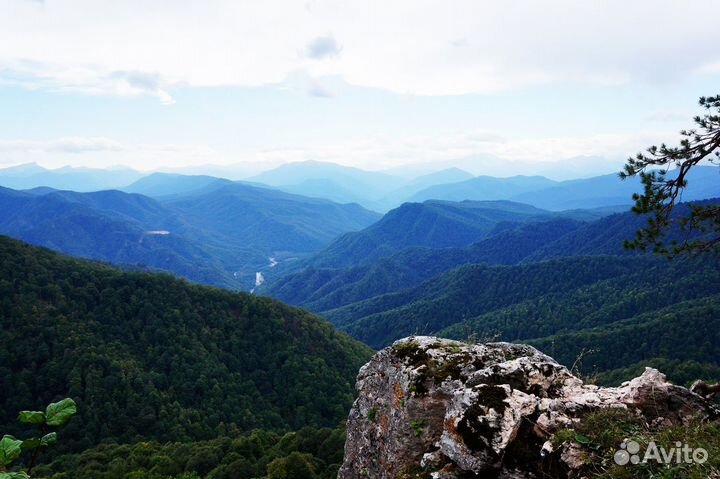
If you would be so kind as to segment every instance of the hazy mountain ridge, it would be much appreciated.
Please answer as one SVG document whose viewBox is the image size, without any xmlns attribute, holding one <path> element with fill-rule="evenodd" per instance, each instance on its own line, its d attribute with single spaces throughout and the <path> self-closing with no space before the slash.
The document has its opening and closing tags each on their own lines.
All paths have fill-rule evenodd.
<svg viewBox="0 0 720 479">
<path fill-rule="evenodd" d="M 617 205 L 632 205 L 632 194 L 643 191 L 638 178 L 631 178 L 622 182 L 615 173 L 587 178 L 556 182 L 540 176 L 532 177 L 518 176 L 506 178 L 478 177 L 462 182 L 434 186 L 419 192 L 411 199 L 415 200 L 438 199 L 452 200 L 465 199 L 485 200 L 490 199 L 504 199 L 532 205 L 541 208 L 555 211 L 579 208 L 586 209 Z M 683 196 L 684 201 L 698 200 L 720 196 L 720 185 L 717 168 L 712 166 L 699 166 L 692 170 L 688 178 L 688 187 Z"/>
<path fill-rule="evenodd" d="M 720 264 L 717 258 L 669 260 L 649 254 L 638 254 L 625 251 L 622 245 L 646 220 L 627 211 L 591 221 L 579 221 L 563 217 L 520 223 L 498 223 L 493 234 L 468 246 L 460 248 L 406 248 L 372 261 L 335 269 L 311 267 L 289 275 L 269 285 L 267 291 L 286 301 L 304 306 L 321 313 L 339 327 L 378 349 L 401 337 L 413 334 L 434 334 L 460 339 L 470 337 L 532 342 L 548 353 L 556 338 L 561 338 L 567 351 L 561 355 L 562 360 L 572 362 L 583 350 L 572 341 L 604 354 L 608 351 L 612 359 L 584 365 L 588 373 L 600 371 L 610 377 L 630 364 L 664 358 L 672 361 L 672 373 L 685 378 L 687 368 L 711 371 L 716 365 L 715 358 L 694 366 L 690 362 L 704 359 L 679 348 L 665 352 L 685 314 L 700 332 L 713 326 L 713 314 L 720 306 Z M 638 345 L 633 352 L 622 350 L 621 335 L 612 331 L 616 322 L 627 335 L 661 326 L 665 317 L 672 332 L 659 334 L 658 340 Z M 674 213 L 681 215 L 687 212 L 687 204 L 680 204 Z M 679 239 L 676 232 L 671 232 L 669 239 Z M 623 357 L 633 362 L 623 362 L 615 357 Z M 715 199 L 699 203 L 716 203 Z"/>
<path fill-rule="evenodd" d="M 382 216 L 377 213 L 369 211 L 356 204 L 340 204 L 324 199 L 309 198 L 269 189 L 232 182 L 203 194 L 170 198 L 165 203 L 185 213 L 198 226 L 206 227 L 242 242 L 262 241 L 268 254 L 277 249 L 304 252 L 316 250 L 343 232 L 361 229 L 373 223 Z"/>
<path fill-rule="evenodd" d="M 196 281 L 233 288 L 250 289 L 255 281 L 255 271 L 267 267 L 273 254 L 305 254 L 321 248 L 341 233 L 363 228 L 380 217 L 356 205 L 338 205 L 326 200 L 309 199 L 277 191 L 224 181 L 208 190 L 188 197 L 175 195 L 162 200 L 116 191 L 104 191 L 91 193 L 45 190 L 27 193 L 6 189 L 0 190 L 0 201 L 3 207 L 0 217 L 0 232 L 37 244 L 75 255 L 130 266 L 169 271 Z"/>
<path fill-rule="evenodd" d="M 498 224 L 506 222 L 521 222 L 539 218 L 548 213 L 525 204 L 499 201 L 478 202 L 470 201 L 457 202 L 439 201 L 429 201 L 424 203 L 407 203 L 389 212 L 378 221 L 362 231 L 343 235 L 334 241 L 326 248 L 304 262 L 303 266 L 340 268 L 365 263 L 396 252 L 400 249 L 413 246 L 425 246 L 435 248 L 465 246 L 490 234 Z"/>
<path fill-rule="evenodd" d="M 186 175 L 163 173 L 154 173 L 143 177 L 121 189 L 128 193 L 136 193 L 153 197 L 159 197 L 197 193 L 210 190 L 221 187 L 232 182 L 226 179 L 203 175 Z"/>
<path fill-rule="evenodd" d="M 606 217 L 612 209 L 551 212 L 508 201 L 460 202 L 429 201 L 421 204 L 406 204 L 385 215 L 383 219 L 360 232 L 343 235 L 327 247 L 306 260 L 280 268 L 261 292 L 319 312 L 369 297 L 370 293 L 381 294 L 408 287 L 457 266 L 470 263 L 513 264 L 517 262 L 571 255 L 583 248 L 586 254 L 623 254 L 622 240 L 632 236 L 635 227 L 641 224 L 641 220 L 630 214 L 608 216 L 613 219 L 599 225 L 601 238 L 608 231 L 619 230 L 618 236 L 603 242 L 608 243 L 616 239 L 616 243 L 600 251 L 597 239 L 587 237 L 599 231 L 591 225 L 599 218 Z M 553 244 L 561 240 L 572 249 L 566 255 Z M 456 209 L 470 211 L 469 219 L 455 215 Z M 584 230 L 582 244 L 571 232 Z"/>
<path fill-rule="evenodd" d="M 309 197 L 328 199 L 340 203 L 358 203 L 371 210 L 385 212 L 407 202 L 420 202 L 431 199 L 456 201 L 469 200 L 510 200 L 550 210 L 584 209 L 617 205 L 630 205 L 632 194 L 640 189 L 637 179 L 622 182 L 613 174 L 558 181 L 537 175 L 522 175 L 499 177 L 485 175 L 475 176 L 457 167 L 443 168 L 438 164 L 430 172 L 411 168 L 396 169 L 389 172 L 365 170 L 333 163 L 314 161 L 302 161 L 285 164 L 244 179 L 241 183 L 274 189 Z M 31 163 L 0 170 L 0 185 L 16 189 L 28 189 L 43 187 L 87 192 L 114 188 L 155 197 L 204 191 L 232 182 L 220 177 L 159 172 L 146 174 L 126 169 L 107 170 L 69 167 L 50 170 Z M 690 187 L 684 198 L 686 201 L 718 196 L 717 173 L 711 166 L 701 166 L 694 169 L 690 177 Z M 576 163 L 569 160 L 565 163 L 570 167 Z"/>
<path fill-rule="evenodd" d="M 63 190 L 71 190 L 85 192 L 102 190 L 123 187 L 141 178 L 144 174 L 128 168 L 103 169 L 71 167 L 67 166 L 55 169 L 48 169 L 40 166 L 35 163 L 28 163 L 18 166 L 0 169 L 0 186 L 19 190 L 36 188 L 42 186 Z"/>
<path fill-rule="evenodd" d="M 368 208 L 374 208 L 376 201 L 396 188 L 398 184 L 407 181 L 398 176 L 325 162 L 310 161 L 285 164 L 247 179 L 249 181 L 261 183 L 293 193 L 311 197 L 322 197 L 345 203 L 350 202 L 357 202 Z"/>
<path fill-rule="evenodd" d="M 81 193 L 67 192 L 54 192 L 41 196 L 1 189 L 0 194 L 0 203 L 3 212 L 0 216 L 0 232 L 28 242 L 76 256 L 100 260 L 122 265 L 129 265 L 171 272 L 199 282 L 229 286 L 233 284 L 232 276 L 219 261 L 207 252 L 200 241 L 203 237 L 201 232 L 185 225 L 175 212 L 164 207 L 150 198 L 118 192 Z M 170 232 L 170 234 L 151 234 L 157 230 Z"/>
<path fill-rule="evenodd" d="M 457 183 L 435 185 L 418 192 L 411 197 L 410 201 L 422 201 L 434 199 L 454 201 L 471 200 L 510 200 L 522 193 L 536 191 L 554 186 L 557 182 L 541 176 L 516 176 L 505 178 L 500 178 L 488 176 L 480 176 Z"/>
<path fill-rule="evenodd" d="M 456 248 L 409 247 L 370 263 L 339 269 L 309 267 L 296 273 L 284 276 L 261 291 L 291 304 L 299 305 L 321 313 L 354 302 L 417 285 L 423 281 L 461 265 L 470 263 L 501 264 L 516 264 L 569 232 L 581 227 L 584 223 L 571 219 L 559 218 L 553 220 L 532 222 L 510 226 L 468 246 Z"/>
</svg>

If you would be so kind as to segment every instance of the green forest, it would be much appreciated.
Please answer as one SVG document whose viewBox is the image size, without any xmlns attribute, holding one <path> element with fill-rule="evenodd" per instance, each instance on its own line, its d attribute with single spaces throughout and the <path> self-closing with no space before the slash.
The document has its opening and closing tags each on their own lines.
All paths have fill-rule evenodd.
<svg viewBox="0 0 720 479">
<path fill-rule="evenodd" d="M 211 440 L 192 442 L 169 442 L 145 441 L 128 444 L 107 442 L 79 453 L 64 455 L 36 469 L 37 477 L 56 479 L 90 478 L 95 479 L 234 479 L 242 478 L 291 479 L 334 479 L 342 461 L 346 430 L 342 427 L 334 428 L 307 428 L 283 434 L 256 429 L 250 433 L 232 436 L 222 436 Z"/>
<path fill-rule="evenodd" d="M 658 367 L 677 383 L 688 384 L 696 378 L 720 379 L 719 333 L 715 323 L 720 315 L 720 259 L 711 256 L 673 261 L 649 255 L 598 254 L 608 242 L 593 245 L 592 256 L 555 257 L 553 243 L 570 241 L 580 248 L 589 232 L 578 220 L 561 218 L 526 225 L 498 224 L 496 236 L 464 248 L 410 248 L 376 262 L 346 270 L 305 270 L 283 286 L 299 298 L 315 289 L 319 301 L 340 306 L 323 312 L 335 325 L 307 311 L 265 297 L 196 285 L 166 274 L 121 271 L 101 263 L 75 259 L 0 236 L 0 387 L 11 392 L 0 399 L 1 433 L 27 439 L 28 431 L 15 420 L 19 410 L 32 410 L 67 396 L 77 402 L 78 413 L 60 433 L 57 447 L 44 453 L 32 478 L 165 479 L 328 479 L 335 476 L 342 460 L 345 418 L 353 400 L 356 372 L 373 355 L 373 350 L 410 334 L 431 334 L 469 341 L 509 341 L 533 344 L 593 383 L 612 386 L 639 374 L 645 366 Z M 614 238 L 635 224 L 618 214 L 606 223 L 607 234 Z"/>
<path fill-rule="evenodd" d="M 65 396 L 76 400 L 79 414 L 65 427 L 55 455 L 90 450 L 99 445 L 112 461 L 110 444 L 148 442 L 152 444 L 171 442 L 220 441 L 201 446 L 213 450 L 231 447 L 218 438 L 239 438 L 255 429 L 265 430 L 262 455 L 249 458 L 261 478 L 265 465 L 292 448 L 277 435 L 307 427 L 306 434 L 331 435 L 319 428 L 336 427 L 344 420 L 353 398 L 356 372 L 373 352 L 314 315 L 270 299 L 193 285 L 166 275 L 122 272 L 99 264 L 69 258 L 6 238 L 0 238 L 0 326 L 0 386 L 5 392 L 0 403 L 1 432 L 21 437 L 25 432 L 14 420 L 19 410 L 31 410 Z M 320 454 L 312 467 L 320 473 L 338 458 L 319 446 L 298 448 L 299 454 Z M 179 469 L 204 475 L 208 470 L 183 463 Z M 342 447 L 330 442 L 325 446 L 336 454 Z M 63 471 L 73 477 L 100 477 L 76 475 L 74 467 Z M 109 472 L 107 477 L 143 477 Z"/>
</svg>

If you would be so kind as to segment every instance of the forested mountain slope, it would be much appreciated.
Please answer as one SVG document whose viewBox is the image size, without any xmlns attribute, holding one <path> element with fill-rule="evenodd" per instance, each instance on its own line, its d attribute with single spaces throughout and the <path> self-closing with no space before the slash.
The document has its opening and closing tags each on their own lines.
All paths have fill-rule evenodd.
<svg viewBox="0 0 720 479">
<path fill-rule="evenodd" d="M 410 288 L 461 265 L 470 264 L 509 265 L 576 256 L 620 255 L 624 256 L 638 254 L 624 250 L 622 242 L 633 237 L 646 220 L 630 212 L 609 215 L 594 221 L 579 221 L 568 218 L 536 219 L 522 223 L 498 223 L 490 235 L 465 247 L 455 248 L 437 248 L 419 247 L 401 248 L 396 252 L 369 262 L 343 268 L 319 268 L 312 266 L 290 273 L 271 283 L 262 292 L 292 304 L 301 305 L 321 314 L 334 309 L 377 296 Z M 677 214 L 684 214 L 687 210 L 686 203 L 677 206 Z M 672 230 L 669 239 L 680 239 L 680 232 Z M 582 217 L 580 211 L 560 213 Z"/>
<path fill-rule="evenodd" d="M 617 315 L 620 320 L 586 329 L 565 328 L 555 335 L 523 341 L 534 345 L 549 354 L 555 354 L 557 360 L 569 366 L 581 359 L 576 365 L 583 373 L 590 375 L 598 374 L 598 381 L 604 384 L 617 385 L 642 371 L 645 366 L 657 367 L 679 384 L 688 384 L 699 378 L 710 380 L 720 380 L 720 350 L 717 346 L 720 339 L 720 294 L 702 295 L 696 298 L 683 301 L 676 294 L 674 301 L 660 302 L 654 307 L 648 307 L 644 313 Z M 702 279 L 695 275 L 696 280 Z"/>
<path fill-rule="evenodd" d="M 326 200 L 306 198 L 277 191 L 224 181 L 210 188 L 158 200 L 141 195 L 112 191 L 80 193 L 47 189 L 24 192 L 0 188 L 0 232 L 37 245 L 49 247 L 65 253 L 134 268 L 166 271 L 203 283 L 237 289 L 250 289 L 255 281 L 255 273 L 269 268 L 270 257 L 285 255 L 305 255 L 318 250 L 342 233 L 363 229 L 381 216 L 355 205 L 339 205 Z"/>
<path fill-rule="evenodd" d="M 522 340 L 547 336 L 566 330 L 573 331 L 621 320 L 683 301 L 717 294 L 720 290 L 720 259 L 714 258 L 684 262 L 672 262 L 651 257 L 622 257 L 598 256 L 570 258 L 511 266 L 466 265 L 432 279 L 414 288 L 375 297 L 326 312 L 326 316 L 343 329 L 374 347 L 381 347 L 395 339 L 415 333 L 434 333 L 441 331 L 455 337 L 498 335 L 504 340 Z"/>
<path fill-rule="evenodd" d="M 99 479 L 255 479 L 295 478 L 300 479 L 336 479 L 339 468 L 342 462 L 345 439 L 345 427 L 332 428 L 304 428 L 298 431 L 279 434 L 271 431 L 255 430 L 246 435 L 234 435 L 203 441 L 159 443 L 155 441 L 147 441 L 131 444 L 118 444 L 106 442 L 77 454 L 64 455 L 36 469 L 36 477 L 44 479 L 65 479 L 76 478 Z"/>
<path fill-rule="evenodd" d="M 172 272 L 197 282 L 228 286 L 238 286 L 231 273 L 218 256 L 214 256 L 206 249 L 212 242 L 208 234 L 187 224 L 178 213 L 147 197 L 112 191 L 85 193 L 51 191 L 45 194 L 33 194 L 0 188 L 0 232 L 33 244 L 50 248 L 71 255 L 104 261 L 135 268 L 144 268 Z M 253 256 L 246 252 L 244 259 L 249 261 Z M 170 234 L 154 234 L 164 231 Z"/>
<path fill-rule="evenodd" d="M 124 272 L 90 262 L 72 259 L 0 236 L 0 387 L 5 393 L 0 400 L 0 428 L 7 433 L 15 432 L 14 420 L 19 409 L 33 409 L 66 395 L 76 399 L 80 413 L 63 432 L 65 444 L 72 450 L 88 448 L 105 439 L 130 442 L 141 438 L 168 441 L 200 440 L 260 428 L 279 430 L 307 426 L 336 426 L 345 416 L 353 397 L 353 385 L 358 368 L 368 359 L 372 351 L 313 315 L 266 298 L 193 285 L 166 275 Z"/>
<path fill-rule="evenodd" d="M 585 224 L 571 219 L 558 218 L 553 220 L 507 225 L 488 237 L 464 247 L 448 248 L 410 247 L 388 256 L 377 259 L 370 263 L 342 269 L 309 267 L 281 278 L 262 292 L 292 304 L 300 305 L 317 312 L 321 312 L 375 296 L 411 287 L 460 265 L 475 263 L 498 264 L 516 264 Z"/>
<path fill-rule="evenodd" d="M 492 233 L 498 225 L 509 222 L 521 222 L 550 217 L 548 212 L 527 205 L 503 201 L 478 202 L 474 201 L 453 202 L 443 201 L 428 201 L 424 203 L 407 203 L 389 212 L 378 221 L 363 230 L 341 236 L 320 252 L 298 266 L 342 268 L 371 262 L 378 258 L 390 255 L 408 247 L 417 246 L 436 248 L 466 246 Z"/>
<path fill-rule="evenodd" d="M 234 183 L 199 194 L 190 194 L 170 199 L 164 203 L 182 212 L 187 220 L 197 227 L 223 234 L 229 241 L 250 246 L 269 255 L 274 251 L 307 252 L 316 251 L 344 232 L 360 230 L 380 219 L 381 215 L 367 210 L 356 204 L 340 204 L 327 200 L 301 196 L 239 183 Z"/>
</svg>

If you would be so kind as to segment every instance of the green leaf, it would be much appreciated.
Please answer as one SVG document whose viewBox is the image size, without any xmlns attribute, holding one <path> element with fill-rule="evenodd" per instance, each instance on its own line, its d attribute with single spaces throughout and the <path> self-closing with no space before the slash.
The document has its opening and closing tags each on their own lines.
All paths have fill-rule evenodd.
<svg viewBox="0 0 720 479">
<path fill-rule="evenodd" d="M 46 410 L 46 424 L 52 426 L 61 426 L 67 423 L 73 415 L 77 413 L 76 403 L 71 398 L 67 398 L 55 403 L 51 403 Z"/>
<path fill-rule="evenodd" d="M 43 447 L 46 447 L 55 445 L 57 441 L 57 433 L 53 432 L 48 434 L 47 434 L 41 438 L 40 443 Z"/>
<path fill-rule="evenodd" d="M 21 411 L 18 416 L 18 421 L 25 424 L 34 424 L 36 425 L 45 424 L 46 416 L 42 411 Z"/>
<path fill-rule="evenodd" d="M 575 441 L 583 445 L 588 445 L 592 443 L 592 440 L 583 435 L 579 434 L 575 434 Z"/>
<path fill-rule="evenodd" d="M 41 445 L 41 440 L 37 438 L 31 438 L 23 441 L 21 448 L 24 450 L 36 449 L 37 448 Z"/>
<path fill-rule="evenodd" d="M 23 441 L 17 439 L 12 436 L 6 435 L 0 440 L 0 466 L 6 466 L 19 457 L 22 451 L 21 446 Z"/>
<path fill-rule="evenodd" d="M 30 476 L 24 472 L 0 472 L 0 479 L 30 479 Z"/>
</svg>

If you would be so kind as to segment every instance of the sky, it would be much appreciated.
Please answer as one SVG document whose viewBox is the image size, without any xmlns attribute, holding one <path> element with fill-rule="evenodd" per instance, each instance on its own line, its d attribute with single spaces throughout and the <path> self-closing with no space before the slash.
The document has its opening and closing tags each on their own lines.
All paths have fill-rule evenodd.
<svg viewBox="0 0 720 479">
<path fill-rule="evenodd" d="M 717 25 L 720 3 L 714 0 L 515 0 L 511 2 L 476 0 L 291 1 L 259 0 L 0 0 L 0 167 L 35 161 L 46 167 L 72 166 L 107 167 L 122 165 L 143 170 L 212 170 L 205 165 L 234 165 L 239 170 L 253 171 L 292 161 L 319 160 L 372 169 L 402 168 L 416 164 L 453 165 L 497 174 L 517 172 L 518 166 L 592 155 L 613 168 L 626 157 L 654 143 L 677 141 L 679 129 L 691 127 L 699 96 L 720 94 L 720 54 Z"/>
</svg>

